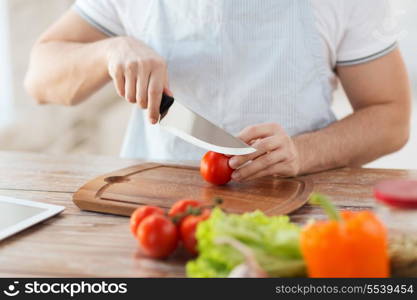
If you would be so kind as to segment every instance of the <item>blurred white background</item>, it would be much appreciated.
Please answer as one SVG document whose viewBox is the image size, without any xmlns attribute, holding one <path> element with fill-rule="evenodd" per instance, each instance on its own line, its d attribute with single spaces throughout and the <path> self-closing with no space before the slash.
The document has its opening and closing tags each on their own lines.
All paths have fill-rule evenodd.
<svg viewBox="0 0 417 300">
<path fill-rule="evenodd" d="M 46 153 L 68 153 L 118 155 L 130 112 L 130 105 L 119 99 L 110 84 L 91 99 L 78 107 L 37 106 L 23 90 L 23 79 L 28 63 L 30 48 L 40 33 L 72 4 L 74 0 L 0 0 L 0 150 L 36 151 Z M 400 45 L 407 64 L 413 88 L 414 104 L 417 100 L 417 0 L 393 0 L 392 4 L 396 12 L 399 25 L 405 33 L 400 40 Z M 417 111 L 414 109 L 412 135 L 409 143 L 403 150 L 373 162 L 368 166 L 380 168 L 412 168 L 417 169 Z M 352 111 L 344 95 L 343 91 L 339 90 L 335 93 L 334 110 L 341 118 Z"/>
<path fill-rule="evenodd" d="M 74 0 L 0 0 L 0 97 L 0 120 L 8 116 L 8 120 L 0 125 L 0 150 L 10 150 L 31 151 L 47 153 L 76 153 L 112 155 L 118 155 L 122 142 L 125 129 L 130 113 L 130 106 L 118 98 L 111 85 L 92 97 L 92 99 L 76 107 L 39 106 L 32 101 L 23 88 L 23 82 L 28 63 L 30 50 L 35 41 L 43 31 L 71 6 Z M 9 113 L 2 109 L 9 106 Z"/>
</svg>

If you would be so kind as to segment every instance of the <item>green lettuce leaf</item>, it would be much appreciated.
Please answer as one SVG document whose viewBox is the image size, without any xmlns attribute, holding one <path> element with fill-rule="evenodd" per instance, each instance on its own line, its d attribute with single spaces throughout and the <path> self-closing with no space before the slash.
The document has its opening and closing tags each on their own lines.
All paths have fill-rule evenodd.
<svg viewBox="0 0 417 300">
<path fill-rule="evenodd" d="M 297 225 L 290 222 L 288 216 L 277 216 L 269 217 L 259 211 L 239 215 L 235 214 L 226 214 L 219 208 L 215 208 L 212 213 L 211 217 L 198 225 L 196 235 L 198 242 L 199 256 L 194 260 L 187 263 L 186 269 L 188 277 L 227 277 L 233 268 L 244 262 L 244 257 L 239 251 L 228 245 L 215 243 L 216 239 L 220 237 L 229 237 L 237 240 L 249 247 L 255 254 L 258 264 L 272 277 L 288 277 L 303 276 L 305 273 L 305 267 L 299 247 L 299 238 L 301 228 Z"/>
</svg>

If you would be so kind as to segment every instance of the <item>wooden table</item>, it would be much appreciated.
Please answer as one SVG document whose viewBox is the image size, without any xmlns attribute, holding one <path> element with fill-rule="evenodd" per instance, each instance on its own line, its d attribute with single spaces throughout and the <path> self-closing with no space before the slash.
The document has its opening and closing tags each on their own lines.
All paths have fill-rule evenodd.
<svg viewBox="0 0 417 300">
<path fill-rule="evenodd" d="M 39 154 L 8 152 L 0 152 L 0 195 L 9 196 L 65 206 L 66 210 L 59 216 L 35 226 L 0 243 L 0 276 L 5 277 L 133 277 L 184 277 L 184 264 L 187 256 L 180 254 L 167 261 L 155 261 L 141 256 L 136 243 L 129 233 L 129 218 L 81 211 L 71 201 L 72 195 L 84 182 L 98 175 L 135 164 L 140 161 L 128 160 L 111 157 L 85 156 L 54 156 Z M 341 169 L 308 176 L 314 180 L 315 191 L 329 195 L 339 208 L 358 210 L 363 209 L 372 209 L 375 204 L 372 195 L 372 186 L 380 180 L 395 178 L 417 178 L 417 171 L 370 169 Z M 292 220 L 299 223 L 304 223 L 310 218 L 323 218 L 321 210 L 307 205 L 291 215 Z"/>
</svg>

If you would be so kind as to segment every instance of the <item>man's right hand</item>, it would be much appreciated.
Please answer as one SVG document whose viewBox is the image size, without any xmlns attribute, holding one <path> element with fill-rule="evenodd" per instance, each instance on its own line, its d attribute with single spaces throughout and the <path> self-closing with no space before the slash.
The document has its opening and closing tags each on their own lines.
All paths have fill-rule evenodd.
<svg viewBox="0 0 417 300">
<path fill-rule="evenodd" d="M 148 109 L 149 120 L 153 124 L 157 123 L 159 119 L 159 109 L 163 92 L 172 97 L 172 93 L 169 89 L 167 67 L 164 59 L 153 50 L 142 42 L 130 37 L 115 37 L 109 45 L 107 52 L 107 58 L 108 70 L 111 77 L 120 96 L 125 98 L 129 102 L 138 104 L 142 109 Z"/>
<path fill-rule="evenodd" d="M 168 81 L 167 68 L 164 59 L 153 50 L 142 42 L 128 36 L 110 37 L 87 22 L 76 12 L 71 9 L 44 32 L 35 44 L 31 54 L 31 59 L 25 82 L 25 86 L 30 95 L 40 104 L 52 103 L 66 105 L 75 105 L 82 102 L 112 79 L 119 94 L 130 102 L 136 103 L 143 109 L 148 109 L 150 122 L 155 123 L 159 120 L 159 109 L 163 91 L 169 96 L 173 96 L 168 87 Z"/>
</svg>

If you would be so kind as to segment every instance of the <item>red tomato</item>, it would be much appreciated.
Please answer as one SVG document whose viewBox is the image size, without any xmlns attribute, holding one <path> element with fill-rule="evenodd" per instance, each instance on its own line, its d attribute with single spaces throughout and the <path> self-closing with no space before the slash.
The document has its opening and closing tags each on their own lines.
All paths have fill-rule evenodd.
<svg viewBox="0 0 417 300">
<path fill-rule="evenodd" d="M 175 215 L 181 214 L 187 211 L 187 208 L 191 206 L 192 207 L 200 207 L 201 205 L 202 204 L 198 201 L 191 199 L 186 199 L 178 201 L 171 207 L 171 208 L 168 213 L 169 216 L 172 217 L 177 216 Z"/>
<path fill-rule="evenodd" d="M 148 216 L 155 214 L 164 215 L 164 211 L 161 208 L 153 206 L 144 206 L 137 208 L 132 214 L 130 218 L 130 229 L 133 235 L 136 237 L 139 224 Z"/>
<path fill-rule="evenodd" d="M 225 155 L 209 151 L 204 156 L 201 161 L 200 168 L 200 172 L 202 177 L 207 181 L 214 184 L 218 185 L 222 185 L 228 183 L 231 179 L 231 175 L 234 170 L 230 167 L 228 163 L 230 158 Z"/>
<path fill-rule="evenodd" d="M 195 235 L 197 225 L 202 221 L 206 220 L 210 217 L 211 209 L 204 209 L 201 215 L 190 215 L 185 218 L 180 225 L 180 237 L 183 243 L 185 249 L 190 253 L 194 255 L 198 253 L 196 248 L 197 242 Z"/>
<path fill-rule="evenodd" d="M 140 224 L 137 231 L 137 236 L 140 246 L 147 255 L 153 258 L 166 258 L 174 252 L 178 244 L 179 237 L 177 228 L 172 221 L 165 216 L 158 214 L 154 214 L 145 218 Z"/>
</svg>

